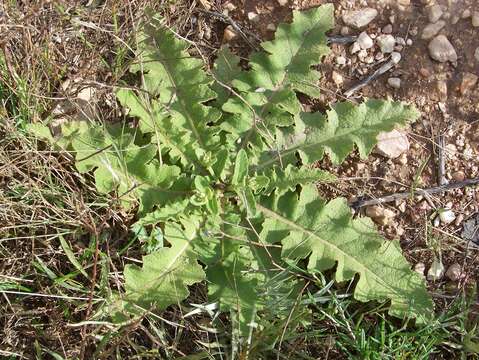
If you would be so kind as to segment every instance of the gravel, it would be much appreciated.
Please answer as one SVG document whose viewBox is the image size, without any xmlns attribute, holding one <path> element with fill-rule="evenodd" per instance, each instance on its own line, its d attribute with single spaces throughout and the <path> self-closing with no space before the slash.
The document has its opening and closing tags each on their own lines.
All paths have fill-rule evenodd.
<svg viewBox="0 0 479 360">
<path fill-rule="evenodd" d="M 428 46 L 429 53 L 432 58 L 437 61 L 442 62 L 448 62 L 446 61 L 456 62 L 458 58 L 455 50 L 453 46 L 447 38 L 447 37 L 443 35 L 439 35 L 432 39 Z"/>
<path fill-rule="evenodd" d="M 353 11 L 347 11 L 342 15 L 342 19 L 345 24 L 356 28 L 360 28 L 364 27 L 370 23 L 378 14 L 377 10 L 373 8 L 364 8 L 364 9 Z"/>
<path fill-rule="evenodd" d="M 390 53 L 394 51 L 395 41 L 396 43 L 394 36 L 393 36 L 389 34 L 387 35 L 381 35 L 376 38 L 378 45 L 380 48 L 382 53 Z"/>
</svg>

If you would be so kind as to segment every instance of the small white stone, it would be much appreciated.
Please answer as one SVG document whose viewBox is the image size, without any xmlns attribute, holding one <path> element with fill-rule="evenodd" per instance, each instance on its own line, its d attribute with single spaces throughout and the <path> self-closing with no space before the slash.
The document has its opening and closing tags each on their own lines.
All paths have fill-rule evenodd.
<svg viewBox="0 0 479 360">
<path fill-rule="evenodd" d="M 372 47 L 373 45 L 373 41 L 369 35 L 365 32 L 363 32 L 358 36 L 357 40 L 357 44 L 358 43 L 361 49 L 368 49 Z"/>
<path fill-rule="evenodd" d="M 452 210 L 448 209 L 440 209 L 439 212 L 439 216 L 441 223 L 445 224 L 446 225 L 452 223 L 455 219 L 456 218 L 455 214 Z"/>
<path fill-rule="evenodd" d="M 475 27 L 479 27 L 479 11 L 474 11 L 472 15 L 472 26 Z"/>
<path fill-rule="evenodd" d="M 346 58 L 343 56 L 340 56 L 336 57 L 336 63 L 341 66 L 345 65 L 346 63 Z"/>
<path fill-rule="evenodd" d="M 444 274 L 444 265 L 443 265 L 441 260 L 435 258 L 427 274 L 427 279 L 430 280 L 438 280 L 442 278 Z"/>
<path fill-rule="evenodd" d="M 369 217 L 370 217 L 377 223 L 381 225 L 386 225 L 391 222 L 391 220 L 396 216 L 395 212 L 389 209 L 385 208 L 375 205 L 371 206 L 368 206 L 365 211 L 365 214 Z"/>
<path fill-rule="evenodd" d="M 388 24 L 382 28 L 382 33 L 385 34 L 391 34 L 393 30 L 392 24 Z"/>
<path fill-rule="evenodd" d="M 405 46 L 406 44 L 406 42 L 404 38 L 402 37 L 397 37 L 396 36 L 395 41 L 397 45 Z"/>
<path fill-rule="evenodd" d="M 471 11 L 468 9 L 466 9 L 462 12 L 461 17 L 462 19 L 466 19 L 471 16 Z"/>
<path fill-rule="evenodd" d="M 391 60 L 394 64 L 398 64 L 400 62 L 401 58 L 401 54 L 398 52 L 392 52 L 391 55 Z"/>
<path fill-rule="evenodd" d="M 350 48 L 350 53 L 353 54 L 354 54 L 360 51 L 361 50 L 360 45 L 356 42 L 354 42 Z"/>
<path fill-rule="evenodd" d="M 248 12 L 247 16 L 249 21 L 253 22 L 254 23 L 258 22 L 260 19 L 259 20 L 259 15 L 257 13 L 253 12 Z"/>
<path fill-rule="evenodd" d="M 281 6 L 286 6 L 288 4 L 288 0 L 277 0 L 278 4 Z"/>
<path fill-rule="evenodd" d="M 343 83 L 343 76 L 339 73 L 335 71 L 333 71 L 332 74 L 332 79 L 333 81 L 337 86 L 341 86 Z"/>
<path fill-rule="evenodd" d="M 441 20 L 435 23 L 431 23 L 425 26 L 422 33 L 421 38 L 425 40 L 433 37 L 437 35 L 442 28 L 446 25 L 445 21 Z"/>
<path fill-rule="evenodd" d="M 346 36 L 350 34 L 350 28 L 346 26 L 342 26 L 340 31 L 341 35 Z"/>
<path fill-rule="evenodd" d="M 267 26 L 267 30 L 270 31 L 275 31 L 276 29 L 276 25 L 273 23 L 269 23 Z"/>
<path fill-rule="evenodd" d="M 382 53 L 390 53 L 394 51 L 395 41 L 395 39 L 393 35 L 388 34 L 386 35 L 382 35 L 378 36 L 376 40 L 380 48 Z"/>
<path fill-rule="evenodd" d="M 407 39 L 406 41 L 406 45 L 411 46 L 413 43 L 414 42 L 410 39 Z"/>
<path fill-rule="evenodd" d="M 367 25 L 378 15 L 378 10 L 371 8 L 363 8 L 365 9 L 347 11 L 343 13 L 342 18 L 343 22 L 347 25 L 352 27 L 359 28 L 363 27 Z"/>
<path fill-rule="evenodd" d="M 399 89 L 401 86 L 401 79 L 396 77 L 392 77 L 388 79 L 388 85 L 392 87 L 392 88 Z"/>
<path fill-rule="evenodd" d="M 479 62 L 479 47 L 477 48 L 476 49 L 474 53 L 474 56 L 477 62 Z"/>
<path fill-rule="evenodd" d="M 403 153 L 409 150 L 410 145 L 406 134 L 397 130 L 393 130 L 389 132 L 383 132 L 379 133 L 377 137 L 377 141 L 376 152 L 384 156 L 392 159 L 399 157 Z"/>
<path fill-rule="evenodd" d="M 439 35 L 432 39 L 428 46 L 429 53 L 432 58 L 437 61 L 442 62 L 448 62 L 446 61 L 456 62 L 458 58 L 455 50 L 453 46 L 449 41 L 445 35 Z"/>
<path fill-rule="evenodd" d="M 435 23 L 436 22 L 440 19 L 443 14 L 443 12 L 441 6 L 437 4 L 436 4 L 426 8 L 426 12 L 429 20 L 431 23 Z"/>
<path fill-rule="evenodd" d="M 425 268 L 425 264 L 421 262 L 418 262 L 414 267 L 414 271 L 419 274 L 423 276 L 424 276 Z"/>
<path fill-rule="evenodd" d="M 361 50 L 357 53 L 359 54 L 357 55 L 360 60 L 363 61 L 367 56 L 368 55 L 367 50 L 363 50 L 365 49 Z"/>
<path fill-rule="evenodd" d="M 446 277 L 455 282 L 461 279 L 462 275 L 462 266 L 457 263 L 453 263 L 448 269 L 445 274 Z"/>
</svg>

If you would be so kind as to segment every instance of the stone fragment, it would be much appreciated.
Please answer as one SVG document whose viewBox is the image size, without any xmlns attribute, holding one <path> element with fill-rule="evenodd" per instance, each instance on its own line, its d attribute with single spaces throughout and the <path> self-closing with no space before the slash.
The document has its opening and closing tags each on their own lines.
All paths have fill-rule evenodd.
<svg viewBox="0 0 479 360">
<path fill-rule="evenodd" d="M 435 258 L 431 266 L 428 271 L 427 275 L 427 279 L 430 280 L 434 280 L 432 281 L 438 280 L 442 278 L 444 274 L 444 270 L 445 270 L 441 260 Z"/>
<path fill-rule="evenodd" d="M 475 49 L 474 56 L 477 62 L 479 62 L 479 47 Z"/>
<path fill-rule="evenodd" d="M 373 45 L 373 41 L 369 35 L 365 32 L 363 32 L 358 36 L 357 40 L 357 44 L 358 43 L 361 49 L 368 49 L 372 47 Z"/>
<path fill-rule="evenodd" d="M 476 84 L 478 80 L 478 76 L 474 74 L 467 72 L 466 71 L 463 75 L 460 87 L 460 92 L 463 96 L 464 95 L 470 91 Z"/>
<path fill-rule="evenodd" d="M 350 49 L 349 49 L 351 54 L 354 54 L 360 51 L 361 49 L 358 43 L 356 42 L 355 42 L 351 45 Z"/>
<path fill-rule="evenodd" d="M 340 32 L 342 36 L 346 36 L 350 34 L 350 32 L 351 32 L 349 27 L 345 26 L 342 26 Z"/>
<path fill-rule="evenodd" d="M 392 77 L 388 79 L 388 85 L 392 87 L 392 88 L 399 89 L 401 86 L 401 79 L 396 77 Z"/>
<path fill-rule="evenodd" d="M 395 37 L 389 34 L 385 34 L 387 35 L 381 35 L 376 38 L 378 39 L 376 39 L 382 53 L 390 53 L 394 51 L 395 41 Z"/>
<path fill-rule="evenodd" d="M 366 8 L 359 10 L 355 10 L 345 11 L 342 16 L 342 19 L 345 24 L 357 28 L 361 28 L 367 25 L 378 15 L 378 11 L 373 8 Z"/>
<path fill-rule="evenodd" d="M 257 23 L 260 19 L 258 14 L 254 12 L 248 12 L 247 16 L 249 21 L 254 22 L 252 23 Z"/>
<path fill-rule="evenodd" d="M 381 132 L 377 137 L 377 141 L 376 152 L 384 156 L 392 159 L 399 157 L 403 153 L 409 150 L 410 145 L 407 137 L 404 133 L 397 130 L 393 130 L 389 132 Z"/>
<path fill-rule="evenodd" d="M 472 15 L 472 26 L 475 27 L 479 27 L 479 11 L 474 11 Z"/>
<path fill-rule="evenodd" d="M 447 225 L 451 223 L 455 220 L 456 217 L 454 212 L 450 209 L 439 209 L 439 218 L 442 224 Z"/>
<path fill-rule="evenodd" d="M 446 277 L 452 281 L 456 282 L 457 281 L 461 279 L 462 275 L 462 266 L 457 263 L 455 263 L 450 266 L 449 267 L 445 274 Z"/>
<path fill-rule="evenodd" d="M 441 101 L 445 101 L 447 99 L 448 95 L 448 91 L 447 82 L 444 80 L 438 80 L 436 86 L 438 91 L 439 97 Z"/>
<path fill-rule="evenodd" d="M 381 225 L 387 225 L 393 219 L 395 215 L 394 211 L 375 205 L 367 207 L 365 212 L 367 216 L 372 218 L 375 222 Z"/>
<path fill-rule="evenodd" d="M 385 34 L 391 34 L 393 30 L 393 28 L 391 24 L 388 24 L 382 28 L 382 33 Z"/>
<path fill-rule="evenodd" d="M 229 42 L 236 38 L 237 36 L 237 34 L 233 27 L 230 25 L 228 25 L 225 29 L 223 35 L 223 42 Z"/>
<path fill-rule="evenodd" d="M 446 25 L 445 21 L 441 20 L 440 21 L 426 25 L 422 32 L 421 37 L 424 41 L 431 38 L 437 35 L 442 28 Z"/>
<path fill-rule="evenodd" d="M 438 35 L 433 39 L 431 40 L 428 46 L 429 53 L 431 57 L 435 60 L 441 62 L 448 62 L 446 61 L 456 62 L 458 58 L 455 50 L 453 46 L 449 41 L 446 36 L 442 35 Z"/>
<path fill-rule="evenodd" d="M 270 31 L 275 31 L 276 29 L 276 25 L 273 23 L 269 23 L 267 26 L 267 30 Z"/>
<path fill-rule="evenodd" d="M 414 271 L 419 274 L 423 276 L 424 276 L 425 268 L 425 264 L 421 262 L 418 262 L 414 267 Z"/>
<path fill-rule="evenodd" d="M 461 17 L 462 19 L 466 19 L 471 16 L 471 11 L 468 9 L 466 9 L 462 12 Z"/>
<path fill-rule="evenodd" d="M 277 0 L 278 4 L 281 6 L 286 6 L 288 4 L 288 0 Z"/>
<path fill-rule="evenodd" d="M 342 85 L 344 80 L 343 81 L 343 76 L 339 73 L 335 71 L 333 71 L 332 74 L 332 79 L 333 81 L 337 86 L 341 86 Z"/>
<path fill-rule="evenodd" d="M 434 23 L 438 21 L 441 17 L 443 14 L 443 12 L 441 6 L 437 4 L 436 4 L 426 8 L 426 13 L 428 17 L 429 22 Z"/>
<path fill-rule="evenodd" d="M 345 57 L 340 55 L 341 56 L 336 57 L 336 63 L 341 66 L 345 65 L 346 63 L 346 59 Z"/>
</svg>

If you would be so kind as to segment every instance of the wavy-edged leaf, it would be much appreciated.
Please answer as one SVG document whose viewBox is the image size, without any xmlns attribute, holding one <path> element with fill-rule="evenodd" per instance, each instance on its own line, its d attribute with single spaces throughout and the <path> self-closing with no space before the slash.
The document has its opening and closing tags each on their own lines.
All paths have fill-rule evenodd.
<svg viewBox="0 0 479 360">
<path fill-rule="evenodd" d="M 127 265 L 124 270 L 126 294 L 125 299 L 129 302 L 136 304 L 147 310 L 153 307 L 160 310 L 170 305 L 179 303 L 189 295 L 188 286 L 205 280 L 205 274 L 193 253 L 191 243 L 196 235 L 194 229 L 183 229 L 179 223 L 166 223 L 164 237 L 171 245 L 143 257 L 143 264 L 141 268 L 135 265 Z"/>
<path fill-rule="evenodd" d="M 219 108 L 225 103 L 229 96 L 229 90 L 223 85 L 231 86 L 231 82 L 241 73 L 241 68 L 239 65 L 240 59 L 237 55 L 233 54 L 228 46 L 224 46 L 217 52 L 217 57 L 212 70 L 216 81 L 212 86 L 212 89 L 218 94 L 214 104 Z"/>
<path fill-rule="evenodd" d="M 389 314 L 401 317 L 409 316 L 415 317 L 421 322 L 427 321 L 433 313 L 433 304 L 427 292 L 423 279 L 415 272 L 411 270 L 409 265 L 402 255 L 399 244 L 395 241 L 386 241 L 379 236 L 370 218 L 352 219 L 351 212 L 345 199 L 338 198 L 327 203 L 318 197 L 317 190 L 313 187 L 304 187 L 299 196 L 295 193 L 288 193 L 279 198 L 276 198 L 263 206 L 257 204 L 257 209 L 263 214 L 265 219 L 260 237 L 267 243 L 283 243 L 282 256 L 293 261 L 308 258 L 308 268 L 311 272 L 329 270 L 337 264 L 335 277 L 338 282 L 350 280 L 359 275 L 353 297 L 361 301 L 377 300 L 382 301 L 391 300 Z"/>
<path fill-rule="evenodd" d="M 258 169 L 265 168 L 275 165 L 296 163 L 297 159 L 296 155 L 299 154 L 304 164 L 310 164 L 323 158 L 326 153 L 334 164 L 339 164 L 357 147 L 361 158 L 366 158 L 371 152 L 377 142 L 377 135 L 383 131 L 389 131 L 398 125 L 403 125 L 418 118 L 420 114 L 414 107 L 399 102 L 376 100 L 369 100 L 358 105 L 347 102 L 342 102 L 334 105 L 325 115 L 321 113 L 302 113 L 296 126 L 298 131 L 281 140 L 281 148 L 276 151 L 270 151 L 263 154 L 259 162 Z"/>
</svg>

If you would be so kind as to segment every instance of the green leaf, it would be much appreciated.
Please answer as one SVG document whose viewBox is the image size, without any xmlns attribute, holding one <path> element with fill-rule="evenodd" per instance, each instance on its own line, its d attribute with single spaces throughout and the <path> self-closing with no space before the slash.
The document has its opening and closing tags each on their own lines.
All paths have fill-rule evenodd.
<svg viewBox="0 0 479 360">
<path fill-rule="evenodd" d="M 379 236 L 369 218 L 352 219 L 350 210 L 345 199 L 338 198 L 328 203 L 319 198 L 315 187 L 306 187 L 301 192 L 299 197 L 294 193 L 288 193 L 280 198 L 270 199 L 269 204 L 257 205 L 257 209 L 263 214 L 265 219 L 260 237 L 267 243 L 283 243 L 282 257 L 296 261 L 308 258 L 308 270 L 312 272 L 329 270 L 336 265 L 335 279 L 339 282 L 347 281 L 359 276 L 353 296 L 360 301 L 376 300 L 381 301 L 391 300 L 391 305 L 389 311 L 391 315 L 402 317 L 408 316 L 415 317 L 421 322 L 427 322 L 433 314 L 433 303 L 428 295 L 423 279 L 415 272 L 410 269 L 410 265 L 403 257 L 398 243 L 394 241 L 386 241 Z"/>
<path fill-rule="evenodd" d="M 240 59 L 237 55 L 233 54 L 228 46 L 224 46 L 218 51 L 216 60 L 212 71 L 216 81 L 212 86 L 212 89 L 218 94 L 214 104 L 219 108 L 225 103 L 229 96 L 229 90 L 223 85 L 231 86 L 231 82 L 241 73 L 241 68 L 239 65 Z"/>
<path fill-rule="evenodd" d="M 245 186 L 245 182 L 248 172 L 248 158 L 245 150 L 241 149 L 238 153 L 237 157 L 236 158 L 234 172 L 232 178 L 231 184 L 234 186 Z"/>
<path fill-rule="evenodd" d="M 263 43 L 262 47 L 267 51 L 253 54 L 250 60 L 251 70 L 243 74 L 233 84 L 241 91 L 260 88 L 275 90 L 288 87 L 314 97 L 319 96 L 318 82 L 319 78 L 319 72 L 311 69 L 311 66 L 320 62 L 323 56 L 327 55 L 330 51 L 327 44 L 326 32 L 334 27 L 334 8 L 332 4 L 327 4 L 304 12 L 293 11 L 293 20 L 291 24 L 282 24 L 278 26 L 274 40 Z"/>
<path fill-rule="evenodd" d="M 184 229 L 178 223 L 167 223 L 165 230 L 165 237 L 170 244 L 171 248 L 164 248 L 143 257 L 143 264 L 142 269 L 135 265 L 127 265 L 124 271 L 126 295 L 126 300 L 136 304 L 148 310 L 153 306 L 157 309 L 163 309 L 172 304 L 178 304 L 189 295 L 188 286 L 205 280 L 205 274 L 202 268 L 198 263 L 191 249 L 191 242 L 197 234 L 189 229 Z"/>
<path fill-rule="evenodd" d="M 86 272 L 84 268 L 76 258 L 69 244 L 64 238 L 63 236 L 59 234 L 59 237 L 60 243 L 65 253 L 65 254 L 75 268 L 88 280 L 90 280 L 90 278 Z"/>
<path fill-rule="evenodd" d="M 419 117 L 419 113 L 414 107 L 398 102 L 375 100 L 369 100 L 357 106 L 348 102 L 337 103 L 324 115 L 320 113 L 302 113 L 297 125 L 297 132 L 282 140 L 280 149 L 276 151 L 270 151 L 263 154 L 258 166 L 259 169 L 269 167 L 275 164 L 293 164 L 297 162 L 296 154 L 299 154 L 305 164 L 310 164 L 323 158 L 326 152 L 334 164 L 340 164 L 354 149 L 355 144 L 362 159 L 369 155 L 377 142 L 376 137 L 381 131 L 389 131 L 398 125 L 403 125 L 410 121 L 414 121 Z"/>
</svg>

